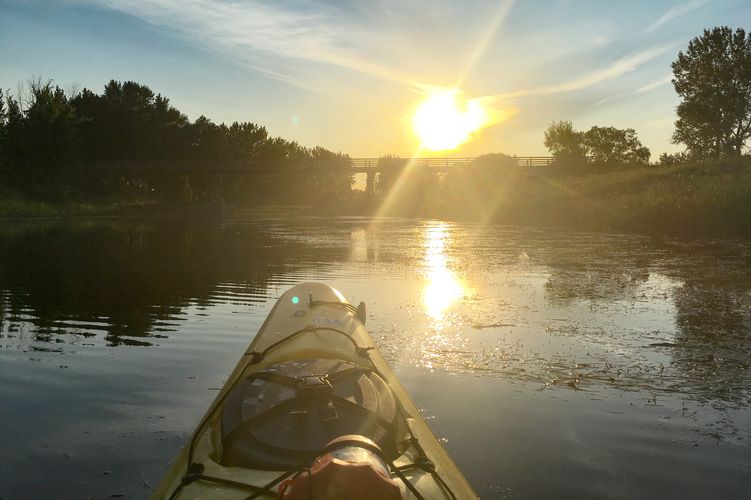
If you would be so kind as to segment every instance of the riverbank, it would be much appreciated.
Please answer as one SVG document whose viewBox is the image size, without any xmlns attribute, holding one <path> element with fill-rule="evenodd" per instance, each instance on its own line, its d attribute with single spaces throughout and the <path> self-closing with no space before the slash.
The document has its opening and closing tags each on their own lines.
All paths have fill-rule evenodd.
<svg viewBox="0 0 751 500">
<path fill-rule="evenodd" d="M 112 200 L 103 200 L 87 202 L 78 201 L 54 202 L 35 200 L 17 193 L 6 191 L 4 197 L 0 195 L 0 220 L 7 219 L 36 219 L 69 218 L 107 217 L 116 218 L 124 217 L 139 218 L 177 218 L 201 216 L 219 216 L 231 214 L 231 210 L 222 205 L 212 204 L 174 205 L 167 205 L 151 200 L 144 201 Z"/>
<path fill-rule="evenodd" d="M 445 219 L 472 223 L 563 227 L 594 231 L 623 231 L 650 234 L 667 234 L 697 237 L 750 237 L 751 230 L 751 156 L 738 159 L 669 166 L 653 166 L 627 169 L 531 167 L 464 168 L 447 174 L 427 175 L 422 171 L 405 171 L 390 194 L 373 197 L 356 190 L 344 197 L 324 198 L 318 203 L 305 206 L 286 204 L 277 200 L 254 200 L 234 206 L 239 210 L 269 214 L 280 210 L 315 215 L 389 216 Z M 34 200 L 7 191 L 0 194 L 0 218 L 109 216 L 168 217 L 228 216 L 233 210 L 213 204 L 166 205 L 151 201 L 68 202 L 54 203 Z"/>
<path fill-rule="evenodd" d="M 649 234 L 667 234 L 697 237 L 750 237 L 751 231 L 751 157 L 737 159 L 670 166 L 652 166 L 636 168 L 608 169 L 593 167 L 566 169 L 551 167 L 501 168 L 490 171 L 469 171 L 447 174 L 439 191 L 419 190 L 419 184 L 410 182 L 409 175 L 394 197 L 362 201 L 350 207 L 351 213 L 359 215 L 418 216 L 477 223 L 563 227 L 592 231 L 622 231 Z M 337 207 L 325 206 L 320 210 L 332 215 L 342 213 Z"/>
<path fill-rule="evenodd" d="M 651 234 L 678 234 L 696 236 L 751 236 L 751 159 L 745 158 L 737 161 L 723 161 L 664 167 L 646 167 L 626 169 L 571 172 L 561 171 L 553 175 L 536 173 L 526 177 L 510 179 L 492 207 L 494 211 L 489 218 L 498 223 L 562 226 L 590 230 L 619 230 Z"/>
</svg>

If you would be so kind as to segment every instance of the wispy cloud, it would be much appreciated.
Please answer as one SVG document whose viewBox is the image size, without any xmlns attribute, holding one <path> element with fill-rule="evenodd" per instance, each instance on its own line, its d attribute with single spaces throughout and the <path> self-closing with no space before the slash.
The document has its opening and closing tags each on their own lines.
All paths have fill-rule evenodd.
<svg viewBox="0 0 751 500">
<path fill-rule="evenodd" d="M 682 2 L 669 9 L 652 24 L 645 31 L 650 32 L 668 23 L 674 19 L 697 9 L 705 5 L 711 1 L 709 0 L 696 0 L 689 2 Z"/>
<path fill-rule="evenodd" d="M 548 95 L 584 89 L 621 76 L 636 69 L 643 64 L 663 54 L 672 48 L 676 44 L 668 44 L 646 49 L 616 61 L 609 66 L 605 68 L 588 73 L 574 79 L 556 84 L 546 85 L 513 91 L 498 95 L 501 98 L 509 98 L 525 96 L 535 96 Z"/>
<path fill-rule="evenodd" d="M 643 86 L 636 89 L 634 92 L 636 94 L 644 93 L 672 82 L 672 74 L 665 77 Z"/>
<path fill-rule="evenodd" d="M 280 58 L 334 65 L 385 80 L 403 83 L 417 81 L 416 77 L 396 68 L 363 57 L 363 51 L 357 51 L 358 45 L 368 45 L 367 35 L 347 25 L 341 11 L 319 4 L 308 4 L 306 8 L 285 8 L 284 4 L 252 0 L 244 2 L 230 2 L 215 0 L 83 0 L 84 2 L 123 12 L 166 30 L 171 33 L 212 49 L 272 78 L 303 87 L 311 86 L 293 74 L 278 68 Z"/>
<path fill-rule="evenodd" d="M 672 81 L 672 76 L 667 76 L 642 86 L 630 92 L 623 93 L 609 96 L 595 103 L 594 106 L 597 107 L 606 103 L 624 99 L 634 95 L 645 93 L 660 87 L 669 83 Z"/>
</svg>

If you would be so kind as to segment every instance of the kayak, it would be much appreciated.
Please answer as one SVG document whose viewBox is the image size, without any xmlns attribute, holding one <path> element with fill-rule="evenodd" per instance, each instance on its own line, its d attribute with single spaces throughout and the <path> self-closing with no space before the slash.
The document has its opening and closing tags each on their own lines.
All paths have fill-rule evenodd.
<svg viewBox="0 0 751 500">
<path fill-rule="evenodd" d="M 350 498 L 470 499 L 478 497 L 426 423 L 365 329 L 365 303 L 356 307 L 348 303 L 340 292 L 325 284 L 309 282 L 296 285 L 281 296 L 206 413 L 160 483 L 153 497 L 157 499 Z"/>
</svg>

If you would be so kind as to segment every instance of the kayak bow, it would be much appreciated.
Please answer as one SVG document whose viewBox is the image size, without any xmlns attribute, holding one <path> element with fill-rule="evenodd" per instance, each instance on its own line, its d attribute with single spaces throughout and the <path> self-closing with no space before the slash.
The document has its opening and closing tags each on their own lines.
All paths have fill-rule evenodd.
<svg viewBox="0 0 751 500">
<path fill-rule="evenodd" d="M 321 283 L 303 283 L 292 288 L 281 296 L 192 436 L 162 480 L 153 499 L 195 499 L 299 498 L 289 492 L 304 485 L 311 488 L 304 498 L 313 497 L 313 479 L 335 476 L 333 466 L 323 470 L 330 461 L 357 471 L 351 477 L 360 478 L 362 491 L 357 498 L 375 498 L 377 490 L 365 485 L 380 478 L 385 489 L 406 499 L 465 499 L 478 498 L 434 435 L 384 359 L 364 327 L 365 306 L 354 307 L 335 289 Z M 347 455 L 348 446 L 360 446 L 360 456 L 369 456 L 377 473 L 361 474 L 363 467 L 331 458 Z"/>
</svg>

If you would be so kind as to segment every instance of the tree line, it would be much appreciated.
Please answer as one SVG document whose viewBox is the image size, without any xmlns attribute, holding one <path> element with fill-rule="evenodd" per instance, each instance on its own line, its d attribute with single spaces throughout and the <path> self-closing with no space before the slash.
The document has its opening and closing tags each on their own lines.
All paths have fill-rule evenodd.
<svg viewBox="0 0 751 500">
<path fill-rule="evenodd" d="M 662 153 L 658 163 L 665 165 L 701 160 L 737 157 L 745 153 L 751 133 L 751 33 L 747 34 L 741 27 L 735 30 L 724 26 L 704 30 L 703 34 L 690 41 L 687 50 L 679 52 L 677 59 L 671 64 L 673 75 L 672 83 L 681 100 L 676 110 L 677 118 L 672 139 L 675 144 L 682 144 L 687 148 L 684 152 L 673 154 Z M 618 165 L 635 166 L 649 164 L 650 151 L 639 142 L 634 129 L 622 129 L 595 126 L 585 132 L 575 130 L 570 121 L 556 121 L 545 132 L 545 145 L 559 164 L 579 165 L 588 162 L 603 165 Z"/>
<path fill-rule="evenodd" d="M 252 122 L 216 123 L 202 115 L 192 122 L 163 96 L 155 93 L 148 86 L 131 81 L 110 81 L 100 95 L 86 88 L 70 95 L 51 81 L 36 80 L 30 82 L 15 95 L 0 90 L 0 175 L 4 184 L 33 196 L 52 198 L 107 195 L 134 187 L 143 190 L 147 176 L 151 181 L 149 189 L 155 196 L 172 201 L 185 201 L 208 196 L 215 188 L 216 176 L 210 176 L 212 169 L 219 170 L 228 164 L 241 171 L 223 191 L 224 195 L 237 198 L 244 196 L 303 196 L 302 201 L 311 201 L 309 193 L 340 195 L 350 190 L 352 176 L 348 170 L 349 156 L 319 147 L 309 148 L 292 141 L 270 136 L 265 128 Z M 179 164 L 189 162 L 201 166 L 194 174 L 164 170 L 165 162 Z M 128 162 L 140 164 L 139 175 L 129 174 L 122 166 Z"/>
<path fill-rule="evenodd" d="M 265 128 L 252 122 L 215 123 L 203 115 L 192 122 L 163 96 L 134 81 L 110 81 L 100 94 L 87 89 L 67 93 L 53 82 L 36 79 L 14 96 L 0 90 L 0 183 L 35 197 L 57 200 L 71 198 L 104 197 L 119 194 L 154 197 L 160 201 L 179 202 L 222 199 L 304 203 L 342 198 L 350 193 L 353 179 L 347 155 L 270 136 Z M 660 165 L 744 155 L 751 135 L 751 35 L 739 28 L 716 27 L 691 40 L 672 64 L 674 88 L 680 97 L 673 141 L 686 147 L 684 152 L 659 157 Z M 635 130 L 596 125 L 585 131 L 576 130 L 570 121 L 555 121 L 544 132 L 544 142 L 558 165 L 587 166 L 647 166 L 651 153 L 639 140 Z M 381 159 L 381 171 L 372 191 L 385 195 L 400 177 L 406 161 L 388 154 Z M 497 153 L 478 158 L 473 169 L 460 173 L 492 181 L 494 174 L 483 170 L 517 164 L 513 157 Z M 412 174 L 416 191 L 434 192 L 441 180 L 428 171 Z M 188 163 L 203 166 L 193 172 L 164 169 L 164 163 Z M 241 172 L 224 179 L 217 173 L 230 163 Z M 141 165 L 138 174 L 128 172 L 122 165 L 128 163 Z"/>
</svg>

